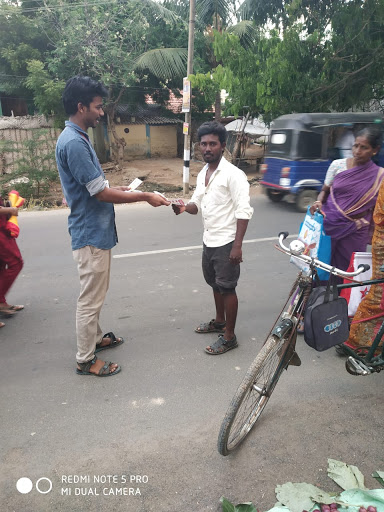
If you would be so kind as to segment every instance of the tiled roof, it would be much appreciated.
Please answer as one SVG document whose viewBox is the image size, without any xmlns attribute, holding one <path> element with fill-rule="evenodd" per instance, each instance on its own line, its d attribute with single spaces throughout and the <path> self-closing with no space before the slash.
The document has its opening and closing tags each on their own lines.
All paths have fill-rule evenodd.
<svg viewBox="0 0 384 512">
<path fill-rule="evenodd" d="M 180 114 L 182 111 L 182 105 L 183 101 L 182 94 L 178 97 L 174 94 L 172 90 L 170 90 L 169 93 L 169 100 L 165 102 L 166 107 L 167 109 L 175 114 Z M 146 103 L 149 104 L 154 104 L 155 102 L 151 96 L 147 94 L 146 99 Z M 182 93 L 182 91 L 179 92 Z"/>
<path fill-rule="evenodd" d="M 156 104 L 147 104 L 146 106 L 136 105 L 117 105 L 115 113 L 115 117 L 118 122 L 124 122 L 130 124 L 166 125 L 169 124 L 177 124 L 183 121 L 176 118 L 172 113 L 168 113 L 164 108 Z"/>
</svg>

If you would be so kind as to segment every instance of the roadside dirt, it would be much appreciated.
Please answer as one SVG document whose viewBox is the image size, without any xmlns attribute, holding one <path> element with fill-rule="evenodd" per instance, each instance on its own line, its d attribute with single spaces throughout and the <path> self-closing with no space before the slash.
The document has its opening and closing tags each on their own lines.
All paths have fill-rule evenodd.
<svg viewBox="0 0 384 512">
<path fill-rule="evenodd" d="M 196 179 L 199 172 L 205 163 L 201 161 L 190 161 L 190 193 L 186 196 L 183 193 L 183 160 L 179 158 L 173 158 L 171 159 L 151 159 L 135 160 L 125 163 L 124 167 L 120 168 L 112 163 L 103 164 L 103 168 L 107 179 L 112 186 L 123 185 L 129 185 L 135 178 L 139 178 L 143 181 L 138 190 L 145 191 L 158 191 L 171 198 L 180 197 L 190 198 L 196 185 Z M 256 171 L 255 166 L 246 165 L 242 167 L 247 176 L 251 186 L 251 195 L 255 195 L 259 190 L 259 175 Z M 52 186 L 50 195 L 46 198 L 49 203 L 59 206 L 62 204 L 62 193 L 59 181 Z"/>
</svg>

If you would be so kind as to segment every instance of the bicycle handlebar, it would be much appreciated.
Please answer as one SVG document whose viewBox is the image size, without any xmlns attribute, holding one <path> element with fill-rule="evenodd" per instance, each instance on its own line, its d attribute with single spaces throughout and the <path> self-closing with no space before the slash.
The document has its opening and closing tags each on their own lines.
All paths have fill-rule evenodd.
<svg viewBox="0 0 384 512">
<path fill-rule="evenodd" d="M 305 247 L 304 243 L 299 240 L 294 240 L 291 242 L 289 247 L 287 247 L 283 244 L 283 240 L 287 238 L 289 234 L 288 232 L 280 232 L 278 241 L 280 249 L 287 254 L 315 267 L 329 272 L 340 277 L 351 278 L 356 276 L 368 270 L 369 270 L 370 266 L 366 264 L 359 265 L 357 270 L 353 272 L 347 272 L 327 264 L 317 259 L 304 254 Z"/>
</svg>

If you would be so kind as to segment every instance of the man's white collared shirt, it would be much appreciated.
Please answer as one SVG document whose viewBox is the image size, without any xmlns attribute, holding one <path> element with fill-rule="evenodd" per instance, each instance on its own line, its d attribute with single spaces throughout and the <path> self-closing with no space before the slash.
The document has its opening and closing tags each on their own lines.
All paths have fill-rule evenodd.
<svg viewBox="0 0 384 512">
<path fill-rule="evenodd" d="M 208 247 L 217 247 L 225 245 L 229 243 L 235 239 L 237 226 L 237 219 L 243 219 L 250 220 L 253 214 L 253 209 L 250 205 L 249 184 L 245 173 L 222 157 L 218 167 L 211 176 L 208 185 L 205 187 L 205 181 L 208 165 L 207 163 L 197 176 L 196 188 L 190 201 L 195 204 L 201 212 L 204 227 L 203 242 Z"/>
</svg>

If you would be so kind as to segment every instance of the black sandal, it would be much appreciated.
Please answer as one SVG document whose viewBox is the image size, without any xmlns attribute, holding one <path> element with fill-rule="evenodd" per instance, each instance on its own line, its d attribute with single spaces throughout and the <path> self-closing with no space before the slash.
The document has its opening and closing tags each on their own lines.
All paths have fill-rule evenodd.
<svg viewBox="0 0 384 512">
<path fill-rule="evenodd" d="M 217 341 L 212 345 L 206 348 L 205 347 L 205 352 L 211 355 L 219 355 L 237 347 L 238 347 L 237 339 L 235 335 L 232 339 L 233 340 L 225 340 L 223 335 L 218 337 Z"/>
<path fill-rule="evenodd" d="M 220 333 L 224 333 L 226 324 L 226 322 L 216 322 L 214 318 L 210 321 L 205 323 L 201 323 L 195 330 L 195 332 L 200 333 L 213 333 L 217 332 Z"/>
<path fill-rule="evenodd" d="M 110 332 L 103 335 L 103 339 L 106 338 L 110 338 L 111 342 L 108 345 L 100 346 L 101 343 L 96 345 L 96 348 L 94 352 L 95 354 L 100 351 L 112 348 L 114 348 L 124 343 L 124 339 L 121 337 L 116 337 L 113 332 Z"/>
<path fill-rule="evenodd" d="M 96 362 L 97 358 L 96 356 L 91 360 L 84 363 L 76 363 L 81 368 L 76 368 L 76 373 L 80 375 L 92 375 L 96 376 L 101 377 L 113 376 L 121 371 L 121 367 L 117 366 L 113 372 L 109 372 L 110 366 L 115 363 L 109 362 L 105 362 L 104 366 L 100 368 L 98 373 L 91 372 L 89 371 L 92 365 Z"/>
</svg>

